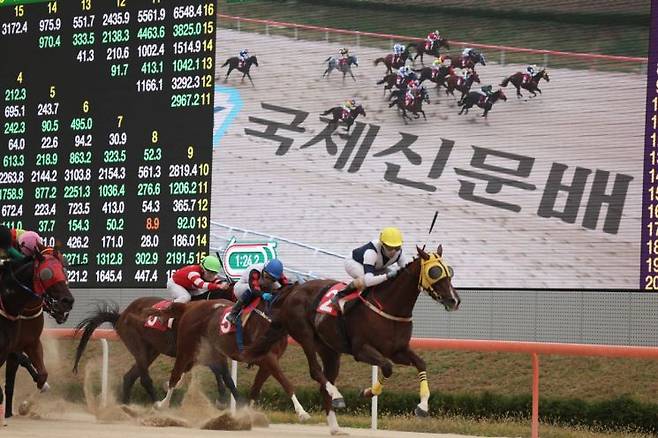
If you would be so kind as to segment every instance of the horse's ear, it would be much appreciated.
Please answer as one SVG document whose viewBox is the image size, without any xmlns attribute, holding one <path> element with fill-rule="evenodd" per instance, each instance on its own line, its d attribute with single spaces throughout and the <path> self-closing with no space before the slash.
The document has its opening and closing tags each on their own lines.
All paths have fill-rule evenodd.
<svg viewBox="0 0 658 438">
<path fill-rule="evenodd" d="M 443 245 L 439 244 L 437 250 L 437 254 L 440 256 L 442 256 L 442 246 Z"/>
<path fill-rule="evenodd" d="M 427 260 L 431 257 L 421 248 L 417 246 L 417 250 L 418 254 L 422 259 Z"/>
</svg>

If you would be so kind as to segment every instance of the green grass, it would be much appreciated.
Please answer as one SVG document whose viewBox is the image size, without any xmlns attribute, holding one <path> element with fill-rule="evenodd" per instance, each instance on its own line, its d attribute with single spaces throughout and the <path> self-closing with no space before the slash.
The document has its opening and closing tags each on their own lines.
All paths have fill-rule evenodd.
<svg viewBox="0 0 658 438">
<path fill-rule="evenodd" d="M 331 6 L 320 0 L 292 1 L 253 1 L 240 4 L 222 4 L 219 11 L 225 14 L 355 30 L 423 37 L 431 30 L 439 28 L 443 34 L 451 40 L 540 49 L 642 57 L 647 57 L 649 30 L 648 25 L 608 25 L 529 20 L 482 16 L 478 14 L 427 12 L 420 7 L 411 6 L 403 10 L 393 9 L 369 8 L 366 15 L 363 8 L 358 6 L 335 5 Z M 221 26 L 229 25 L 220 21 Z"/>
</svg>

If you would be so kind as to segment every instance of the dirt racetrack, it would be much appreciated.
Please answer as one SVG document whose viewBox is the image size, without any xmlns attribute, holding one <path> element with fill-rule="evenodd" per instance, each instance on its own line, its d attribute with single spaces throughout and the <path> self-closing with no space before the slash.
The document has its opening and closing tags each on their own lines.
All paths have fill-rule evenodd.
<svg viewBox="0 0 658 438">
<path fill-rule="evenodd" d="M 175 427 L 162 428 L 141 426 L 132 424 L 104 423 L 96 423 L 92 415 L 87 416 L 80 414 L 79 418 L 63 420 L 36 420 L 19 417 L 10 419 L 10 426 L 4 429 L 4 436 L 19 437 L 78 438 L 107 438 L 122 437 L 161 438 L 174 437 L 178 438 L 216 436 L 247 437 L 329 437 L 328 428 L 323 425 L 306 426 L 285 424 L 273 425 L 267 428 L 255 428 L 250 431 L 226 431 L 204 430 Z M 392 431 L 372 431 L 364 429 L 358 429 L 344 428 L 346 432 L 355 437 L 398 437 L 403 438 L 426 437 L 430 434 Z M 446 438 L 467 438 L 463 435 L 445 434 L 431 434 L 435 437 Z"/>
</svg>

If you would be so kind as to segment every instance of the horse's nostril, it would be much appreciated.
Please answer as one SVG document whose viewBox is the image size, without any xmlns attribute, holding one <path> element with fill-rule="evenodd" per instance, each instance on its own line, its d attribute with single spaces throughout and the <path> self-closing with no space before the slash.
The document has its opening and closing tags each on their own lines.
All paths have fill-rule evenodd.
<svg viewBox="0 0 658 438">
<path fill-rule="evenodd" d="M 61 299 L 62 304 L 67 305 L 72 307 L 74 303 L 75 299 L 72 297 L 65 297 Z"/>
</svg>

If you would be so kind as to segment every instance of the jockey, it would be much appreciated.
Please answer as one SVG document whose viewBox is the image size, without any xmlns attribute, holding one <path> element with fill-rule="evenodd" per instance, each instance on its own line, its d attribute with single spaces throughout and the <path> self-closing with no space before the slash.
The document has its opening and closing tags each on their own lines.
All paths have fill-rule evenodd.
<svg viewBox="0 0 658 438">
<path fill-rule="evenodd" d="M 534 65 L 528 65 L 525 70 L 524 78 L 522 83 L 526 83 L 533 79 L 537 71 L 536 72 L 537 67 Z"/>
<path fill-rule="evenodd" d="M 355 99 L 350 99 L 346 101 L 341 105 L 343 112 L 341 116 L 342 119 L 346 119 L 356 107 L 356 103 Z"/>
<path fill-rule="evenodd" d="M 462 52 L 462 56 L 468 58 L 472 58 L 476 56 L 476 52 L 475 49 L 467 47 L 468 48 L 464 48 Z"/>
<path fill-rule="evenodd" d="M 405 83 L 409 76 L 413 73 L 412 69 L 408 66 L 403 66 L 398 69 L 396 81 L 396 86 L 400 87 Z"/>
<path fill-rule="evenodd" d="M 440 39 L 440 35 L 438 30 L 434 30 L 436 31 L 431 32 L 427 35 L 426 40 L 425 46 L 427 50 L 432 50 L 434 46 L 435 43 Z"/>
<path fill-rule="evenodd" d="M 266 301 L 271 301 L 273 291 L 289 284 L 288 280 L 284 273 L 283 263 L 277 259 L 273 259 L 265 263 L 253 264 L 244 271 L 240 279 L 234 286 L 234 294 L 238 300 L 233 307 L 226 319 L 231 323 L 235 325 L 237 321 L 238 314 L 256 298 L 260 296 Z"/>
<path fill-rule="evenodd" d="M 187 303 L 193 298 L 191 297 L 200 295 L 208 291 L 223 290 L 228 289 L 228 283 L 220 281 L 218 274 L 221 268 L 220 262 L 217 257 L 209 255 L 203 258 L 200 264 L 186 266 L 175 271 L 171 278 L 167 281 L 167 288 L 176 303 Z"/>
<path fill-rule="evenodd" d="M 403 44 L 397 43 L 393 46 L 393 52 L 394 56 L 393 61 L 395 63 L 399 62 L 401 56 L 404 52 L 406 48 Z"/>
<path fill-rule="evenodd" d="M 347 272 L 354 280 L 344 289 L 338 292 L 332 299 L 332 303 L 337 306 L 340 299 L 357 290 L 377 285 L 396 276 L 399 270 L 407 264 L 409 260 L 404 255 L 402 249 L 402 235 L 398 228 L 388 227 L 382 230 L 378 239 L 373 240 L 362 246 L 353 250 L 351 256 L 345 259 L 345 268 Z"/>
<path fill-rule="evenodd" d="M 19 230 L 15 228 L 8 228 L 4 225 L 0 225 L 0 248 L 3 258 L 8 258 L 12 260 L 20 260 L 25 257 L 18 249 L 18 245 L 17 236 L 19 236 L 25 232 L 24 230 Z"/>
<path fill-rule="evenodd" d="M 244 48 L 245 49 L 240 50 L 238 58 L 239 58 L 239 63 L 238 67 L 241 68 L 247 60 L 249 57 L 249 53 L 248 49 Z"/>
<path fill-rule="evenodd" d="M 416 97 L 419 90 L 419 82 L 416 80 L 410 80 L 407 84 L 407 91 L 405 95 L 405 102 L 404 102 L 406 106 L 410 106 L 413 102 Z"/>
<path fill-rule="evenodd" d="M 493 95 L 493 92 L 492 85 L 486 85 L 481 87 L 479 93 L 487 97 L 485 98 L 488 99 Z"/>
<path fill-rule="evenodd" d="M 349 56 L 349 49 L 346 47 L 341 47 L 338 52 L 340 56 L 339 63 L 347 63 Z"/>
</svg>

